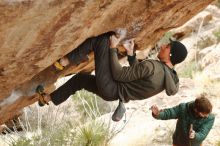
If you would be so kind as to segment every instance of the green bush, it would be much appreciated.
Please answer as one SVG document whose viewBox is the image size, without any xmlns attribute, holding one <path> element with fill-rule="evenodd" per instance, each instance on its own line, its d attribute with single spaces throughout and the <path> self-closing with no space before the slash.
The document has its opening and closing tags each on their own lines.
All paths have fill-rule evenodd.
<svg viewBox="0 0 220 146">
<path fill-rule="evenodd" d="M 111 111 L 110 106 L 105 106 L 109 104 L 108 103 L 96 95 L 92 93 L 85 90 L 83 90 L 76 92 L 77 93 L 72 96 L 73 101 L 76 103 L 75 109 L 76 107 L 77 111 L 81 113 L 81 119 L 85 124 L 76 128 L 76 135 L 74 139 L 75 143 L 79 146 L 105 146 L 114 134 L 115 132 L 110 130 L 110 125 L 107 125 L 105 122 L 101 121 L 97 121 L 97 118 L 106 113 L 108 113 Z"/>
<path fill-rule="evenodd" d="M 35 145 L 31 144 L 32 140 L 25 137 L 21 137 L 23 138 L 18 139 L 18 141 L 14 142 L 12 142 L 11 146 L 33 146 Z"/>
<path fill-rule="evenodd" d="M 199 49 L 203 49 L 212 45 L 216 43 L 214 41 L 211 37 L 204 36 L 206 37 L 203 37 L 199 40 L 198 41 L 196 45 L 197 48 Z"/>
<path fill-rule="evenodd" d="M 220 27 L 219 29 L 213 32 L 214 36 L 216 37 L 218 42 L 220 42 Z"/>
<path fill-rule="evenodd" d="M 179 71 L 178 70 L 178 74 L 180 77 L 189 78 L 193 78 L 194 73 L 202 71 L 201 70 L 200 66 L 198 66 L 198 64 L 194 61 L 188 64 L 183 68 Z"/>
<path fill-rule="evenodd" d="M 159 46 L 163 44 L 167 44 L 170 43 L 170 40 L 168 39 L 172 38 L 173 34 L 173 32 L 169 32 L 171 31 L 167 32 L 166 32 L 163 37 L 159 40 L 158 44 Z"/>
<path fill-rule="evenodd" d="M 109 130 L 105 123 L 104 122 L 100 122 L 94 121 L 90 123 L 78 128 L 77 133 L 75 138 L 75 142 L 79 145 L 77 146 L 103 146 L 107 145 L 108 140 L 110 136 L 108 130 Z"/>
</svg>

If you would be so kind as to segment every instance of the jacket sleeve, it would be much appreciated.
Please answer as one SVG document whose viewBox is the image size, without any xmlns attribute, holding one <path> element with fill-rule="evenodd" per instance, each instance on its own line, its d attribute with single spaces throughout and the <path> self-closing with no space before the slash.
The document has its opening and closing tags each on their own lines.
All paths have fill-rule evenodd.
<svg viewBox="0 0 220 146">
<path fill-rule="evenodd" d="M 212 118 L 208 121 L 202 125 L 198 131 L 196 131 L 195 139 L 192 140 L 197 141 L 203 141 L 206 137 L 211 129 L 214 123 L 215 118 L 214 117 Z"/>
<path fill-rule="evenodd" d="M 175 107 L 162 110 L 157 118 L 157 119 L 166 120 L 173 119 L 177 119 L 180 115 L 181 108 L 181 104 L 176 106 Z"/>
<path fill-rule="evenodd" d="M 115 81 L 116 80 L 122 82 L 128 82 L 143 78 L 144 77 L 152 75 L 154 68 L 153 64 L 151 62 L 147 61 L 142 62 L 131 65 L 133 66 L 126 67 L 122 67 L 119 62 L 117 54 L 117 49 L 110 49 L 110 60 L 112 75 Z"/>
<path fill-rule="evenodd" d="M 175 70 L 173 70 L 167 69 L 169 68 L 164 65 L 165 77 L 165 85 L 164 83 L 165 87 L 165 90 L 167 95 L 169 96 L 174 95 L 178 92 L 179 88 L 179 79 L 177 74 Z"/>
<path fill-rule="evenodd" d="M 134 56 L 129 56 L 128 54 L 127 59 L 128 61 L 130 66 L 135 65 L 133 64 L 139 63 L 139 62 L 136 57 L 136 54 L 132 55 Z"/>
</svg>

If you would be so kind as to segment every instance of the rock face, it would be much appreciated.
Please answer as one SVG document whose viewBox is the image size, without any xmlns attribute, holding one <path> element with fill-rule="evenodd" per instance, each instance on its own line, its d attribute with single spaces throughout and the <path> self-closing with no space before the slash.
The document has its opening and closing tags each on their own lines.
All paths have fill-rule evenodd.
<svg viewBox="0 0 220 146">
<path fill-rule="evenodd" d="M 75 48 L 87 38 L 93 36 L 121 27 L 128 29 L 130 37 L 135 37 L 139 49 L 143 49 L 149 45 L 154 43 L 167 31 L 183 24 L 213 1 L 214 0 L 190 0 L 186 1 L 172 0 L 155 1 L 151 0 L 92 0 L 88 1 L 82 0 L 17 0 L 0 0 L 0 7 L 0 83 L 0 124 L 3 123 L 24 107 L 33 103 L 37 100 L 34 91 L 37 84 L 45 84 L 49 93 L 53 90 L 52 85 L 60 75 L 68 74 L 70 70 L 72 73 L 80 71 L 92 71 L 94 68 L 92 54 L 89 61 L 81 64 L 76 67 L 72 67 L 61 72 L 55 71 L 52 65 L 55 61 L 63 56 Z"/>
</svg>

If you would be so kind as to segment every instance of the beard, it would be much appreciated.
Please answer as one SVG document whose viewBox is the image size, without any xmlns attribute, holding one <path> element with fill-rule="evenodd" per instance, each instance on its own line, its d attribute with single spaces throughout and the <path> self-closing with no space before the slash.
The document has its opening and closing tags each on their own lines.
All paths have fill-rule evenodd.
<svg viewBox="0 0 220 146">
<path fill-rule="evenodd" d="M 193 115 L 198 119 L 203 119 L 205 117 L 200 116 L 199 112 L 197 112 L 194 108 L 193 113 Z"/>
</svg>

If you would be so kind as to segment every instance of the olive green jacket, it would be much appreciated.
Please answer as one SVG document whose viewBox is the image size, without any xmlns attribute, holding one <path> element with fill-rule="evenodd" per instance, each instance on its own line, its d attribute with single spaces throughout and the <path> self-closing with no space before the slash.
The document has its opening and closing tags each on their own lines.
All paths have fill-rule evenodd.
<svg viewBox="0 0 220 146">
<path fill-rule="evenodd" d="M 200 146 L 202 142 L 206 137 L 211 129 L 213 125 L 215 117 L 211 114 L 206 118 L 197 118 L 194 114 L 193 110 L 194 102 L 189 102 L 187 103 L 182 103 L 175 107 L 162 110 L 157 118 L 162 120 L 177 119 L 178 119 L 177 122 L 175 131 L 173 135 L 173 144 L 180 146 Z M 195 138 L 191 140 L 189 138 L 189 134 L 190 124 L 193 124 L 193 129 L 196 133 Z"/>
<path fill-rule="evenodd" d="M 179 80 L 177 75 L 175 71 L 163 63 L 157 60 L 151 60 L 147 59 L 140 62 L 134 57 L 136 56 L 132 57 L 128 58 L 128 59 L 130 66 L 127 67 L 125 66 L 122 67 L 119 62 L 117 54 L 117 49 L 110 49 L 110 58 L 112 74 L 115 81 L 116 80 L 118 84 L 118 97 L 126 102 L 130 100 L 140 100 L 148 98 L 159 93 L 165 89 L 167 95 L 172 95 L 176 94 L 179 88 Z"/>
</svg>

